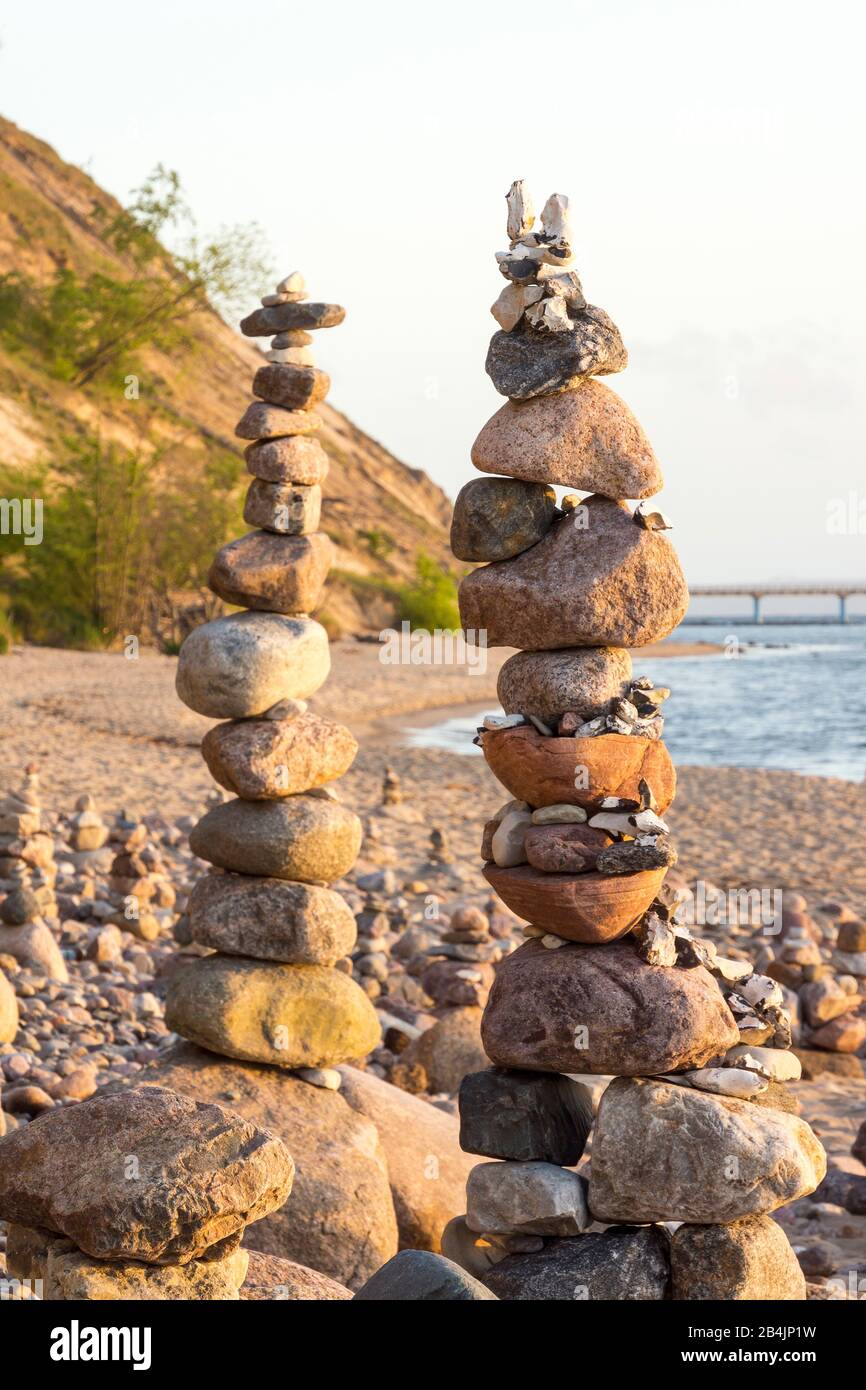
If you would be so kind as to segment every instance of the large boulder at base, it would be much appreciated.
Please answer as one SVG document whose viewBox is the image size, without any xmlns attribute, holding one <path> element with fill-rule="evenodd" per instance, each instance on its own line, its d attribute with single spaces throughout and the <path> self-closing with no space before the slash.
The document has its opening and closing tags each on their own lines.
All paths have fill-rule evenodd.
<svg viewBox="0 0 866 1390">
<path fill-rule="evenodd" d="M 17 999 L 13 988 L 4 974 L 0 970 L 0 1044 L 10 1043 L 14 1040 L 19 1024 L 19 1017 Z"/>
<path fill-rule="evenodd" d="M 725 1225 L 680 1225 L 671 1237 L 672 1298 L 676 1300 L 745 1301 L 806 1300 L 806 1281 L 796 1256 L 783 1229 L 767 1215 L 747 1218 Z"/>
<path fill-rule="evenodd" d="M 190 833 L 189 842 L 194 854 L 219 867 L 236 872 L 304 882 L 330 882 L 340 878 L 352 867 L 360 849 L 362 834 L 361 820 L 351 810 L 333 800 L 300 794 L 277 801 L 247 801 L 239 799 L 217 805 L 205 814 Z"/>
<path fill-rule="evenodd" d="M 380 1269 L 355 1295 L 355 1300 L 370 1301 L 486 1301 L 495 1300 L 496 1296 L 460 1267 L 441 1255 L 425 1251 L 406 1250 L 401 1252 Z"/>
<path fill-rule="evenodd" d="M 731 1046 L 739 1036 L 737 1025 L 712 976 L 702 966 L 686 970 L 646 965 L 638 956 L 633 943 L 626 940 L 595 946 L 569 944 L 552 952 L 536 939 L 525 944 L 501 962 L 480 1029 L 487 1056 L 498 1066 L 575 1074 L 642 1076 L 700 1068 Z"/>
<path fill-rule="evenodd" d="M 667 636 L 682 620 L 688 605 L 688 590 L 673 545 L 663 532 L 644 529 L 635 522 L 628 507 L 597 494 L 584 502 L 581 509 L 556 522 L 538 543 L 515 558 L 478 567 L 462 580 L 458 592 L 462 628 L 486 631 L 487 646 L 506 646 L 535 651 L 570 647 L 641 647 Z"/>
<path fill-rule="evenodd" d="M 475 1160 L 460 1149 L 457 1119 L 425 1100 L 398 1089 L 370 1073 L 348 1066 L 339 1068 L 343 1079 L 340 1093 L 352 1108 L 374 1123 L 387 1159 L 390 1185 L 398 1223 L 401 1248 L 420 1248 L 438 1251 L 444 1226 L 465 1207 L 465 1185 Z"/>
<path fill-rule="evenodd" d="M 564 486 L 617 499 L 651 497 L 664 486 L 660 467 L 645 433 L 625 402 L 613 390 L 599 382 L 586 379 L 575 389 L 562 394 L 506 404 L 484 425 L 471 450 L 472 463 L 481 471 Z"/>
<path fill-rule="evenodd" d="M 177 661 L 176 688 L 179 698 L 190 708 L 203 715 L 219 719 L 243 718 L 261 714 L 285 698 L 304 699 L 315 693 L 326 680 L 330 669 L 330 655 L 327 634 L 321 625 L 308 617 L 288 617 L 277 614 L 249 611 L 221 617 L 196 628 L 184 641 Z"/>
<path fill-rule="evenodd" d="M 290 1201 L 246 1231 L 244 1247 L 295 1261 L 321 1272 L 351 1288 L 357 1288 L 398 1250 L 397 1224 L 388 1179 L 387 1162 L 374 1125 L 350 1107 L 340 1093 L 307 1083 L 273 1067 L 242 1064 L 205 1053 L 187 1042 L 172 1046 L 160 1060 L 145 1067 L 137 1079 L 141 1085 L 169 1086 L 182 1093 L 223 1104 L 281 1136 L 291 1148 L 296 1172 Z"/>
<path fill-rule="evenodd" d="M 586 721 L 607 712 L 611 700 L 625 695 L 632 677 L 632 660 L 628 651 L 614 647 L 587 648 L 515 653 L 501 666 L 497 681 L 497 694 L 504 712 L 532 715 L 554 725 L 563 712 L 572 711 Z"/>
<path fill-rule="evenodd" d="M 331 966 L 351 953 L 357 938 L 356 920 L 345 899 L 334 890 L 317 885 L 212 870 L 195 883 L 186 906 L 192 941 L 226 954 L 297 964 Z"/>
<path fill-rule="evenodd" d="M 321 786 L 342 776 L 352 764 L 359 746 L 347 727 L 307 711 L 292 719 L 234 721 L 218 724 L 209 730 L 202 741 L 202 755 L 214 779 L 229 791 L 246 800 L 278 799 Z"/>
<path fill-rule="evenodd" d="M 612 1228 L 601 1233 L 590 1233 L 549 1242 L 539 1253 L 509 1255 L 484 1276 L 484 1283 L 503 1301 L 660 1301 L 668 1298 L 670 1286 L 669 1239 L 666 1231 L 656 1225 L 641 1229 Z"/>
<path fill-rule="evenodd" d="M 23 968 L 35 971 L 58 983 L 68 983 L 69 974 L 67 965 L 57 941 L 48 925 L 43 920 L 14 927 L 0 926 L 0 953 L 13 957 Z"/>
<path fill-rule="evenodd" d="M 239 1242 L 244 1227 L 283 1205 L 291 1190 L 295 1166 L 281 1139 L 220 1105 L 186 1098 L 167 1088 L 136 1089 L 98 1095 L 75 1106 L 56 1109 L 6 1138 L 0 1148 L 0 1219 L 67 1235 L 87 1255 L 157 1264 L 186 1263 L 216 1246 Z"/>
<path fill-rule="evenodd" d="M 749 1102 L 656 1081 L 618 1078 L 607 1088 L 601 1100 L 593 1140 L 589 1206 L 597 1221 L 638 1223 L 660 1221 L 727 1224 L 746 1216 L 763 1215 L 814 1191 L 826 1173 L 826 1154 L 807 1124 L 798 1117 L 778 1110 L 755 1107 Z"/>
<path fill-rule="evenodd" d="M 420 1064 L 426 1072 L 431 1093 L 456 1093 L 465 1075 L 483 1069 L 488 1063 L 481 1037 L 482 1009 L 476 1006 L 465 1006 L 447 1010 L 406 1049 L 402 1058 L 408 1064 Z"/>
<path fill-rule="evenodd" d="M 577 804 L 591 813 L 600 809 L 601 801 L 610 796 L 640 800 L 639 784 L 643 779 L 651 786 L 660 815 L 672 803 L 676 788 L 676 771 L 665 744 L 636 736 L 610 733 L 594 737 L 547 737 L 530 725 L 485 731 L 481 740 L 482 751 L 492 773 L 514 797 L 536 808 L 549 805 Z"/>
<path fill-rule="evenodd" d="M 352 1299 L 352 1292 L 342 1284 L 317 1271 L 290 1260 L 252 1250 L 243 1252 L 249 1260 L 247 1275 L 240 1292 L 240 1300 L 247 1301 L 346 1301 Z"/>
<path fill-rule="evenodd" d="M 170 978 L 165 1013 L 166 1025 L 183 1037 L 221 1055 L 293 1069 L 300 1067 L 320 1067 L 364 1056 L 380 1043 L 381 1031 L 377 1014 L 369 998 L 348 974 L 317 965 L 293 965 L 214 955 L 190 962 Z"/>
</svg>

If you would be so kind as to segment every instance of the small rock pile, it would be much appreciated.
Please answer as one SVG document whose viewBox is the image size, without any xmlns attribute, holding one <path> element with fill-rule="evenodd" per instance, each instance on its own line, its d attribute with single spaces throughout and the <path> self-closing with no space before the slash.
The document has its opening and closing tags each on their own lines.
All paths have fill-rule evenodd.
<svg viewBox="0 0 866 1390">
<path fill-rule="evenodd" d="M 586 306 L 574 270 L 566 198 L 553 195 L 537 230 L 521 183 L 508 193 L 510 251 L 497 258 L 509 284 L 493 311 L 504 328 L 492 341 L 486 368 L 508 402 L 481 431 L 471 454 L 476 468 L 499 476 L 470 483 L 456 499 L 453 530 L 455 554 L 483 564 L 462 580 L 459 605 L 464 629 L 486 632 L 487 643 L 520 649 L 503 665 L 498 692 L 507 718 L 486 721 L 478 737 L 487 763 L 512 796 L 484 829 L 485 878 L 525 923 L 528 941 L 500 964 L 484 1012 L 481 1037 L 494 1069 L 467 1076 L 460 1090 L 461 1144 L 487 1160 L 469 1175 L 466 1215 L 448 1228 L 443 1252 L 502 1298 L 709 1299 L 802 1299 L 806 1284 L 787 1237 L 768 1213 L 816 1189 L 826 1170 L 825 1154 L 782 1084 L 800 1075 L 780 982 L 718 952 L 675 919 L 679 894 L 663 882 L 676 857 L 663 816 L 675 796 L 676 774 L 660 734 L 663 692 L 632 674 L 628 649 L 664 638 L 683 617 L 689 597 L 663 514 L 624 501 L 651 497 L 663 486 L 659 467 L 641 428 L 620 399 L 594 378 L 626 365 L 619 333 L 604 312 Z M 592 1095 L 574 1075 L 610 1077 L 594 1123 L 589 1183 L 576 1171 L 592 1128 Z M 558 508 L 552 483 L 593 494 Z"/>
<path fill-rule="evenodd" d="M 109 1300 L 237 1300 L 247 1273 L 249 1253 L 239 1248 L 246 1226 L 284 1205 L 295 1177 L 293 1160 L 280 1139 L 219 1105 L 193 1102 L 164 1087 L 145 1087 L 101 1095 L 74 1107 L 57 1110 L 7 1138 L 0 1147 L 0 1219 L 7 1222 L 5 1286 L 14 1279 L 33 1296 L 52 1301 Z"/>
<path fill-rule="evenodd" d="M 0 891 L 7 894 L 3 907 L 2 921 L 10 926 L 23 925 L 39 919 L 56 917 L 54 886 L 57 876 L 52 835 L 42 826 L 42 808 L 38 772 L 33 764 L 26 767 L 24 779 L 20 787 L 9 791 L 0 800 Z"/>
<path fill-rule="evenodd" d="M 188 904 L 188 928 L 192 941 L 217 953 L 193 961 L 170 981 L 165 1020 L 177 1033 L 220 1055 L 287 1068 L 321 1084 L 338 1085 L 334 1064 L 365 1055 L 379 1040 L 378 1018 L 369 1000 L 352 979 L 349 955 L 355 943 L 355 920 L 344 899 L 327 886 L 351 869 L 361 846 L 361 820 L 341 804 L 331 784 L 350 767 L 358 747 L 348 728 L 308 711 L 306 701 L 324 682 L 331 667 L 327 633 L 309 614 L 319 601 L 334 547 L 318 528 L 327 455 L 314 436 L 322 421 L 314 408 L 328 394 L 329 376 L 311 364 L 309 330 L 340 324 L 345 314 L 340 306 L 309 302 L 299 274 L 289 275 L 240 326 L 247 336 L 274 334 L 267 363 L 254 374 L 253 401 L 237 426 L 252 476 L 243 516 L 256 529 L 220 549 L 210 569 L 209 585 L 220 598 L 245 609 L 200 626 L 183 643 L 178 662 L 177 693 L 192 710 L 222 720 L 204 736 L 202 754 L 214 779 L 234 798 L 209 810 L 190 833 L 191 849 L 216 868 L 195 885 Z"/>
</svg>

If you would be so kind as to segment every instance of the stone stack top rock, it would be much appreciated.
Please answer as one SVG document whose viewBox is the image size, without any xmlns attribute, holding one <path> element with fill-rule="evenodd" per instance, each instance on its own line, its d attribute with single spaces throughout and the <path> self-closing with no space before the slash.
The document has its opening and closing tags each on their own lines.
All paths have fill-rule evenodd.
<svg viewBox="0 0 866 1390">
<path fill-rule="evenodd" d="M 555 193 L 547 200 L 537 226 L 531 200 L 523 181 L 518 179 L 507 193 L 509 250 L 495 256 L 501 273 L 509 282 L 490 311 L 502 329 L 492 339 L 485 367 L 499 392 L 516 400 L 568 389 L 580 378 L 620 371 L 627 365 L 627 353 L 616 326 L 604 311 L 586 303 L 575 264 L 568 197 Z"/>
</svg>

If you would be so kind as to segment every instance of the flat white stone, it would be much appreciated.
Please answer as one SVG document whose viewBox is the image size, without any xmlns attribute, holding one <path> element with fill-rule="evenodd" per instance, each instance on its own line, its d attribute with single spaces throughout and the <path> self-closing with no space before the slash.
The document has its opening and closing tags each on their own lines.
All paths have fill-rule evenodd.
<svg viewBox="0 0 866 1390">
<path fill-rule="evenodd" d="M 739 1067 L 755 1071 L 770 1079 L 780 1081 L 792 1081 L 799 1080 L 802 1074 L 801 1063 L 794 1053 L 786 1050 L 757 1045 L 739 1044 L 730 1049 L 725 1055 L 724 1062 L 725 1067 Z"/>
</svg>

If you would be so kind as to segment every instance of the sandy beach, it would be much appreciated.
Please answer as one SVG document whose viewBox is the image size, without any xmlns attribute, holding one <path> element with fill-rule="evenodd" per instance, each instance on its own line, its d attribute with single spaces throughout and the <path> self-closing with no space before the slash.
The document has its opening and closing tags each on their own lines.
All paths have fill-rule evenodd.
<svg viewBox="0 0 866 1390">
<path fill-rule="evenodd" d="M 135 662 L 116 655 L 18 647 L 0 663 L 0 786 L 14 782 L 27 762 L 38 763 L 48 803 L 67 811 L 80 793 L 90 791 L 107 811 L 127 806 L 142 813 L 195 814 L 215 791 L 197 745 L 211 722 L 182 706 L 174 691 L 175 658 L 144 651 Z M 754 887 L 801 891 L 813 902 L 835 898 L 866 914 L 866 845 L 862 833 L 863 788 L 859 784 L 780 771 L 683 766 L 678 769 L 678 795 L 670 816 L 684 875 L 726 888 Z M 400 828 L 407 874 L 413 858 L 422 858 L 422 826 L 444 828 L 456 856 L 481 884 L 477 847 L 479 809 L 499 805 L 503 794 L 482 759 L 408 745 L 406 731 L 425 721 L 495 701 L 496 674 L 508 652 L 491 651 L 485 674 L 471 674 L 464 668 L 382 665 L 378 644 L 343 640 L 332 647 L 332 676 L 311 707 L 348 724 L 361 742 L 361 751 L 344 784 L 346 799 L 367 814 L 378 806 L 384 767 L 392 764 L 419 815 L 419 824 Z M 659 655 L 694 653 L 693 644 L 665 643 L 643 652 Z"/>
</svg>

